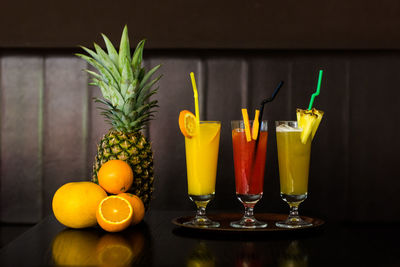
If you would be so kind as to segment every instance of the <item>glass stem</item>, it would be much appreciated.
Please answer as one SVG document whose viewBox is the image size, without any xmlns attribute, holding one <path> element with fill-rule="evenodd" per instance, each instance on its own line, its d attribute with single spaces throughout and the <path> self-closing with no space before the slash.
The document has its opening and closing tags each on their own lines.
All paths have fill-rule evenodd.
<svg viewBox="0 0 400 267">
<path fill-rule="evenodd" d="M 250 218 L 254 218 L 254 208 L 255 204 L 252 204 L 244 203 L 245 210 L 244 215 L 244 217 Z"/>
<path fill-rule="evenodd" d="M 288 219 L 292 221 L 295 220 L 300 220 L 298 209 L 298 208 L 300 204 L 300 202 L 291 202 L 293 203 L 289 203 L 290 209 L 289 217 Z"/>
<path fill-rule="evenodd" d="M 250 217 L 250 218 L 254 217 L 254 208 L 252 207 L 245 207 L 245 217 Z"/>
<path fill-rule="evenodd" d="M 206 208 L 209 201 L 195 201 L 197 207 L 196 216 L 197 217 L 205 217 L 206 213 Z"/>
</svg>

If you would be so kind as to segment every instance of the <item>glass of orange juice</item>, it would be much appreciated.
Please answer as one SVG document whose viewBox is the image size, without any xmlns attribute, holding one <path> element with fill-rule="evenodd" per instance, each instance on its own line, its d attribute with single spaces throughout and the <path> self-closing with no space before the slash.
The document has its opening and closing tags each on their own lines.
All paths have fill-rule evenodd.
<svg viewBox="0 0 400 267">
<path fill-rule="evenodd" d="M 219 227 L 220 223 L 212 221 L 206 217 L 206 210 L 207 204 L 213 199 L 215 192 L 215 188 L 217 168 L 221 123 L 218 121 L 200 121 L 195 135 L 191 136 L 185 136 L 185 143 L 186 159 L 188 192 L 189 198 L 196 204 L 197 210 L 196 215 L 192 220 L 185 223 L 186 224 L 201 227 Z"/>
</svg>

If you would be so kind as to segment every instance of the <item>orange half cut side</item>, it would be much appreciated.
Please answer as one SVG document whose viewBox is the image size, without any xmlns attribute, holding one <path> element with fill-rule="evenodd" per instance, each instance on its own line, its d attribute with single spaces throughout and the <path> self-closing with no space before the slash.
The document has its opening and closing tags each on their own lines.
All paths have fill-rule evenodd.
<svg viewBox="0 0 400 267">
<path fill-rule="evenodd" d="M 98 224 L 105 230 L 109 232 L 118 232 L 123 230 L 127 228 L 131 224 L 133 217 L 133 209 L 129 201 L 119 196 L 112 195 L 105 198 L 101 201 L 98 207 L 96 216 Z"/>
<path fill-rule="evenodd" d="M 190 138 L 196 135 L 198 130 L 197 127 L 196 118 L 194 114 L 187 110 L 184 110 L 180 112 L 179 117 L 179 126 L 182 133 L 185 137 L 189 137 Z"/>
</svg>

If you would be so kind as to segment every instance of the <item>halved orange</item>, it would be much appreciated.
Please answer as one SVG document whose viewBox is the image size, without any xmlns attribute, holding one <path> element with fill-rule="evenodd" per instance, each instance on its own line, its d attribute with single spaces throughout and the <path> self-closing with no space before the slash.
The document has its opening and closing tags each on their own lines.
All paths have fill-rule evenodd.
<svg viewBox="0 0 400 267">
<path fill-rule="evenodd" d="M 185 137 L 189 137 L 190 138 L 196 135 L 198 130 L 197 128 L 196 118 L 194 114 L 187 110 L 184 110 L 180 112 L 179 117 L 179 126 L 182 133 Z"/>
<path fill-rule="evenodd" d="M 133 209 L 129 201 L 122 197 L 113 195 L 105 198 L 101 201 L 98 207 L 96 214 L 97 221 L 100 226 L 105 230 L 109 232 L 117 232 L 121 231 L 125 229 L 132 223 L 133 217 Z"/>
</svg>

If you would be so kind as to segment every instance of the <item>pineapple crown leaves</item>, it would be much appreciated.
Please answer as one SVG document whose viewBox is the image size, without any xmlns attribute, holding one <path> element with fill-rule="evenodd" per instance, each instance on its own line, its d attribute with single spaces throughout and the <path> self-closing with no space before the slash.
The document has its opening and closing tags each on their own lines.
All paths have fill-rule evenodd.
<svg viewBox="0 0 400 267">
<path fill-rule="evenodd" d="M 154 117 L 154 108 L 158 107 L 157 100 L 150 101 L 150 97 L 154 95 L 158 90 L 158 88 L 152 89 L 155 84 L 161 79 L 162 75 L 152 79 L 153 74 L 162 66 L 158 65 L 147 71 L 142 66 L 145 40 L 141 40 L 137 45 L 132 56 L 131 55 L 127 26 L 125 26 L 122 35 L 118 52 L 106 35 L 102 34 L 106 47 L 105 52 L 98 44 L 94 43 L 94 50 L 81 46 L 81 47 L 88 55 L 78 53 L 77 55 L 95 68 L 97 72 L 89 70 L 85 70 L 91 77 L 91 81 L 89 84 L 99 87 L 102 93 L 103 99 L 97 98 L 95 101 L 104 105 L 101 113 L 112 126 L 117 130 L 130 132 L 137 131 L 143 128 L 145 123 Z"/>
</svg>

